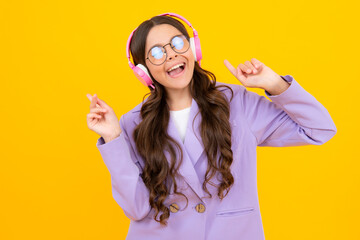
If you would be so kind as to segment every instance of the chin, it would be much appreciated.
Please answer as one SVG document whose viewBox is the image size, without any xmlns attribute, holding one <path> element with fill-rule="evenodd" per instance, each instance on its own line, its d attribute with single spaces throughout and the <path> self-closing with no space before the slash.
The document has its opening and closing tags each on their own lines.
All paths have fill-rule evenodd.
<svg viewBox="0 0 360 240">
<path fill-rule="evenodd" d="M 189 85 L 191 81 L 189 80 L 190 81 L 186 80 L 187 81 L 183 80 L 185 81 L 179 81 L 175 83 L 169 83 L 167 87 L 166 85 L 167 88 L 175 89 L 179 90 L 184 89 L 188 87 L 189 87 Z"/>
</svg>

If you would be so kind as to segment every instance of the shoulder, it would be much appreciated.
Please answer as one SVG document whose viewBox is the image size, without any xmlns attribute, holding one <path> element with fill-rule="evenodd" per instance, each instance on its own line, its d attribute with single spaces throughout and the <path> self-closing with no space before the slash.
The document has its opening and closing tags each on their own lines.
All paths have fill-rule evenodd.
<svg viewBox="0 0 360 240">
<path fill-rule="evenodd" d="M 233 92 L 233 99 L 242 94 L 246 91 L 246 88 L 244 86 L 237 84 L 232 84 L 220 82 L 218 82 L 217 80 L 216 85 L 220 91 L 224 92 L 226 96 L 230 101 Z M 232 94 L 230 90 L 230 88 L 232 90 Z"/>
<path fill-rule="evenodd" d="M 140 111 L 141 113 L 141 108 L 143 104 L 143 102 L 141 102 L 132 109 L 121 116 L 120 120 L 120 124 L 123 130 L 133 129 L 140 121 L 141 119 Z M 146 101 L 145 99 L 144 101 Z"/>
</svg>

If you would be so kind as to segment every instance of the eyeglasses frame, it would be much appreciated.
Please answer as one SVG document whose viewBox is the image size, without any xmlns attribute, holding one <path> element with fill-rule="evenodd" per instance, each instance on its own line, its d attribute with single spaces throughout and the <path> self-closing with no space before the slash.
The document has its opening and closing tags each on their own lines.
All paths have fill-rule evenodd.
<svg viewBox="0 0 360 240">
<path fill-rule="evenodd" d="M 166 51 L 165 46 L 170 45 L 171 49 L 175 52 L 179 54 L 182 54 L 186 52 L 190 49 L 190 43 L 188 38 L 183 34 L 178 34 L 180 35 L 176 35 L 172 38 L 171 38 L 170 42 L 162 46 L 161 49 L 162 47 L 165 51 L 164 52 L 166 56 L 164 61 L 160 64 L 154 64 L 149 58 L 149 54 L 151 50 L 155 47 L 159 47 L 161 46 L 155 46 L 150 49 L 149 50 L 147 54 L 147 55 L 146 59 L 149 60 L 150 63 L 154 65 L 159 66 L 165 63 L 168 57 L 167 53 L 167 49 Z M 179 52 L 174 49 L 176 47 L 174 46 L 173 46 L 171 42 L 176 37 L 180 37 L 178 36 L 183 36 L 186 40 L 188 43 L 188 48 L 184 51 L 183 52 Z"/>
</svg>

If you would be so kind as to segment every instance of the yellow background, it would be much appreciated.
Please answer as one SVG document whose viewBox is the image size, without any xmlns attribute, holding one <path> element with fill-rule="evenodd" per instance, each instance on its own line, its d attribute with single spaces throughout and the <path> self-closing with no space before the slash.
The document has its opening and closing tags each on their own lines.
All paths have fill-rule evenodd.
<svg viewBox="0 0 360 240">
<path fill-rule="evenodd" d="M 360 133 L 359 120 L 359 35 L 359 4 L 354 1 L 282 1 L 278 0 L 266 1 L 136 1 L 132 4 L 119 1 L 4 1 L 0 3 L 1 160 L 0 165 L 0 239 L 125 239 L 129 221 L 112 197 L 110 175 L 95 145 L 99 136 L 87 128 L 86 119 L 90 103 L 86 95 L 95 93 L 115 110 L 118 118 L 139 103 L 148 90 L 137 80 L 128 66 L 125 51 L 126 42 L 131 31 L 143 21 L 155 15 L 166 12 L 175 12 L 187 18 L 199 33 L 203 54 L 202 66 L 216 74 L 218 82 L 239 83 L 222 63 L 226 57 L 234 66 L 255 57 L 281 75 L 290 74 L 309 92 L 327 108 L 339 131 L 330 141 L 320 146 L 302 146 L 283 148 L 258 148 L 258 190 L 266 240 L 297 239 L 360 239 L 359 226 L 360 211 L 358 137 Z M 263 89 L 249 89 L 263 95 Z"/>
</svg>

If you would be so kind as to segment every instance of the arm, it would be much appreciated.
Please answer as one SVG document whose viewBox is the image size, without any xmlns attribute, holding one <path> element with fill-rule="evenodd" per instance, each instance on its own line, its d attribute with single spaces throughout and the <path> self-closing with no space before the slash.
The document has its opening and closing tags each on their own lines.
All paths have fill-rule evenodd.
<svg viewBox="0 0 360 240">
<path fill-rule="evenodd" d="M 106 143 L 102 137 L 99 138 L 96 144 L 97 147 L 100 152 L 105 164 L 109 171 L 111 176 L 112 192 L 114 199 L 123 210 L 126 216 L 132 220 L 140 220 L 147 216 L 151 209 L 149 202 L 149 193 L 140 176 L 142 171 L 139 163 L 135 155 L 133 148 L 131 147 L 129 137 L 126 130 L 124 122 L 124 115 L 120 119 L 120 124 L 122 131 L 118 137 Z"/>
<path fill-rule="evenodd" d="M 290 83 L 289 87 L 278 95 L 271 95 L 266 90 L 265 93 L 272 101 L 270 101 L 263 96 L 258 95 L 254 92 L 248 91 L 244 87 L 240 95 L 242 99 L 244 113 L 248 122 L 251 131 L 257 139 L 258 146 L 274 146 L 276 147 L 287 146 L 310 145 L 308 144 L 319 145 L 325 143 L 334 136 L 337 130 L 333 121 L 325 107 L 310 94 L 300 86 L 298 82 L 290 75 L 287 75 L 282 78 Z"/>
</svg>

